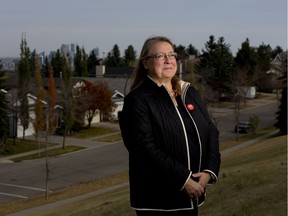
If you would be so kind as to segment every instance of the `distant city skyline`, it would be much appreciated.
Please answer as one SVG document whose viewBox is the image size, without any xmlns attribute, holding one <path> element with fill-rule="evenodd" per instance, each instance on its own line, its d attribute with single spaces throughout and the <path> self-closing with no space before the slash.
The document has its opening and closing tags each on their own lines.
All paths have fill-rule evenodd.
<svg viewBox="0 0 288 216">
<path fill-rule="evenodd" d="M 1 0 L 0 17 L 0 57 L 19 57 L 20 51 L 21 35 L 25 33 L 28 46 L 31 50 L 36 50 L 38 54 L 44 51 L 46 55 L 61 48 L 61 45 L 74 43 L 85 48 L 86 53 L 97 47 L 100 55 L 110 52 L 116 43 L 119 47 L 122 55 L 129 45 L 133 46 L 139 55 L 145 39 L 152 35 L 163 35 L 168 37 L 177 45 L 182 45 L 186 47 L 191 43 L 200 53 L 212 34 L 217 41 L 219 37 L 224 37 L 226 43 L 231 45 L 231 50 L 234 54 L 241 48 L 241 44 L 248 38 L 251 46 L 256 47 L 264 43 L 274 49 L 277 45 L 287 50 L 287 0 L 281 0 L 216 0 L 197 1 L 185 0 L 176 1 L 162 0 L 149 0 L 145 1 L 135 0 L 90 0 L 74 1 L 62 0 L 58 1 L 54 0 L 47 1 L 41 0 Z"/>
</svg>

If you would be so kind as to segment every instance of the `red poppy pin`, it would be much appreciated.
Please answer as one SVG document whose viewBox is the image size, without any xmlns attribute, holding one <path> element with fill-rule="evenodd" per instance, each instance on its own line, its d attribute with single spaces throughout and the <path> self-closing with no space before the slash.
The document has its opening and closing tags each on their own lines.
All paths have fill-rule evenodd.
<svg viewBox="0 0 288 216">
<path fill-rule="evenodd" d="M 187 104 L 187 109 L 191 111 L 194 110 L 194 105 L 192 104 Z"/>
</svg>

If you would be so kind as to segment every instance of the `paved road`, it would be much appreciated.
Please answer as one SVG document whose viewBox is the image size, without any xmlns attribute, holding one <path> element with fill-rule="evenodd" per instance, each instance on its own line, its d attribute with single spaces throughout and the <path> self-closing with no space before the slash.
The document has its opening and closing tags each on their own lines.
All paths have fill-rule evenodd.
<svg viewBox="0 0 288 216">
<path fill-rule="evenodd" d="M 56 189 L 83 182 L 87 182 L 101 178 L 127 170 L 128 164 L 128 154 L 122 142 L 110 143 L 96 143 L 95 141 L 87 140 L 86 142 L 76 139 L 69 139 L 66 143 L 73 144 L 77 144 L 88 148 L 79 152 L 52 158 L 48 160 L 50 172 L 49 184 L 48 185 L 49 190 L 54 191 Z M 24 199 L 40 193 L 44 194 L 45 188 L 45 160 L 35 160 L 31 161 L 24 161 L 20 163 L 9 163 L 9 162 L 0 164 L 0 203 L 10 201 L 16 198 Z"/>
<path fill-rule="evenodd" d="M 271 125 L 275 123 L 276 119 L 276 114 L 275 114 L 278 108 L 278 106 L 277 102 L 263 103 L 265 102 L 256 104 L 257 106 L 250 109 L 245 110 L 241 111 L 239 119 L 241 121 L 249 121 L 249 117 L 252 115 L 256 115 L 258 116 L 260 121 L 259 124 L 258 129 L 261 129 Z M 220 132 L 220 141 L 223 141 L 236 138 L 236 135 L 234 131 L 235 125 L 235 117 L 234 112 L 233 110 L 229 110 L 229 114 L 219 116 L 216 118 L 217 124 L 217 126 Z M 253 105 L 251 102 L 251 106 Z"/>
<path fill-rule="evenodd" d="M 53 191 L 59 188 L 64 187 L 82 182 L 87 182 L 124 171 L 128 169 L 128 154 L 122 142 L 109 143 L 97 142 L 93 139 L 83 140 L 68 138 L 66 144 L 79 145 L 87 147 L 87 149 L 83 151 L 67 155 L 49 159 L 50 175 L 48 189 Z M 26 199 L 36 194 L 45 194 L 45 160 L 40 160 L 26 161 L 19 163 L 9 163 L 9 158 L 0 158 L 0 203 L 8 202 L 17 199 Z M 246 110 L 241 112 L 241 117 L 247 119 L 249 115 L 257 113 L 260 118 L 261 128 L 275 123 L 275 114 L 278 104 L 274 101 L 264 101 L 258 100 L 255 109 Z M 216 110 L 217 120 L 217 124 L 220 131 L 220 141 L 236 137 L 233 132 L 234 124 L 233 110 L 229 109 Z M 61 143 L 62 139 L 53 139 L 53 141 Z M 113 127 L 118 127 L 118 125 L 113 125 Z"/>
</svg>

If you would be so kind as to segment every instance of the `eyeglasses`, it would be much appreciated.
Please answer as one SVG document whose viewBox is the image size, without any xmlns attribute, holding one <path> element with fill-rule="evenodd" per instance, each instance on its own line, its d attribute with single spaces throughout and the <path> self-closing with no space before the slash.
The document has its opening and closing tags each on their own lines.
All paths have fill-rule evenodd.
<svg viewBox="0 0 288 216">
<path fill-rule="evenodd" d="M 144 57 L 141 59 L 146 59 L 153 58 L 159 61 L 164 61 L 168 59 L 171 60 L 175 60 L 177 57 L 177 53 L 174 52 L 172 53 L 167 54 L 161 53 L 154 55 Z"/>
</svg>

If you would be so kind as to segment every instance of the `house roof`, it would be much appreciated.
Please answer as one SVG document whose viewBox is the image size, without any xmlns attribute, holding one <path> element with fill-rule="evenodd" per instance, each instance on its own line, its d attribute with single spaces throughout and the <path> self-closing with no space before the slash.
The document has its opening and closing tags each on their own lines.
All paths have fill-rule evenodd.
<svg viewBox="0 0 288 216">
<path fill-rule="evenodd" d="M 132 68 L 123 68 L 107 67 L 104 76 L 98 77 L 72 77 L 72 85 L 74 85 L 82 80 L 86 80 L 93 83 L 102 82 L 106 82 L 113 94 L 117 93 L 117 95 L 125 95 L 129 92 L 131 84 L 131 75 L 134 69 Z M 7 79 L 4 85 L 4 89 L 10 91 L 17 88 L 17 72 L 8 72 L 7 75 Z M 32 77 L 30 86 L 29 91 L 32 95 L 37 95 L 37 88 L 36 81 L 34 77 Z M 63 88 L 62 78 L 56 77 L 55 76 L 54 81 L 58 94 L 60 93 Z M 42 77 L 42 86 L 47 90 L 49 80 L 50 79 L 46 77 Z"/>
<path fill-rule="evenodd" d="M 125 77 L 129 76 L 133 73 L 134 69 L 133 67 L 106 67 L 104 76 L 107 77 Z"/>
</svg>

